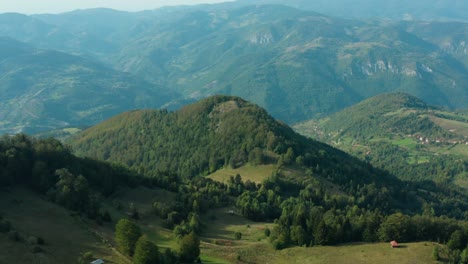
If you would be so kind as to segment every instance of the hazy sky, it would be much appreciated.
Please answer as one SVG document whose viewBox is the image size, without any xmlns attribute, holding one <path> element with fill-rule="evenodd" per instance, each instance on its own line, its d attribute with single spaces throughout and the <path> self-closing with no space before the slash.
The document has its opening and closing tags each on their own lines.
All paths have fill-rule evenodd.
<svg viewBox="0 0 468 264">
<path fill-rule="evenodd" d="M 104 7 L 120 10 L 135 11 L 154 9 L 162 6 L 175 5 L 187 5 L 205 3 L 211 3 L 226 2 L 230 0 L 0 0 L 0 13 L 9 12 L 13 12 L 29 14 L 46 13 L 57 13 L 71 11 L 77 9 Z"/>
</svg>

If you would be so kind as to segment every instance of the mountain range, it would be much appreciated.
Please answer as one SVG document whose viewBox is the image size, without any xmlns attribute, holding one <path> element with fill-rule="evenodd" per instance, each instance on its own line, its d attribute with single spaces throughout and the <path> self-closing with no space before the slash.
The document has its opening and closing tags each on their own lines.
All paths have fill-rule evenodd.
<svg viewBox="0 0 468 264">
<path fill-rule="evenodd" d="M 277 5 L 253 5 L 245 6 L 235 3 L 190 7 L 167 8 L 133 13 L 104 9 L 82 10 L 56 15 L 40 15 L 0 14 L 0 34 L 26 43 L 36 49 L 54 50 L 87 60 L 131 79 L 135 87 L 141 87 L 156 95 L 158 102 L 151 105 L 128 102 L 118 104 L 127 110 L 148 106 L 155 107 L 165 105 L 173 108 L 213 94 L 227 94 L 239 96 L 265 107 L 273 116 L 290 124 L 335 112 L 383 92 L 404 91 L 416 96 L 431 104 L 444 106 L 450 109 L 467 108 L 468 92 L 464 84 L 468 82 L 467 24 L 460 22 L 438 22 L 342 19 L 305 10 Z M 2 127 L 2 131 L 39 131 L 45 128 L 29 128 L 20 122 Z M 66 123 L 92 125 L 97 121 L 67 118 L 64 123 L 49 123 L 46 128 L 57 128 Z M 18 90 L 14 83 L 3 84 L 3 90 Z M 116 99 L 112 96 L 104 96 L 107 101 L 100 104 L 113 105 Z M 160 96 L 161 89 L 174 96 Z M 9 107 L 6 112 L 14 112 Z"/>
<path fill-rule="evenodd" d="M 101 8 L 57 14 L 24 15 L 11 13 L 0 14 L 0 134 L 0 173 L 0 263 L 89 263 L 99 259 L 112 263 L 341 263 L 369 261 L 394 263 L 443 261 L 455 263 L 468 261 L 468 195 L 468 111 L 468 73 L 466 4 L 458 0 L 423 2 L 369 0 L 341 1 L 265 0 L 251 1 L 242 0 L 220 4 L 170 7 L 140 12 L 125 12 Z M 389 240 L 404 243 L 401 250 L 388 249 Z"/>
<path fill-rule="evenodd" d="M 409 2 L 402 0 L 387 1 L 383 0 L 316 0 L 312 1 L 304 0 L 257 0 L 256 3 L 269 4 L 277 4 L 288 5 L 297 8 L 316 11 L 322 13 L 333 16 L 357 19 L 363 19 L 374 18 L 400 20 L 427 20 L 452 21 L 456 20 L 463 21 L 468 21 L 468 16 L 464 11 L 468 6 L 467 1 L 459 0 L 417 0 Z M 235 2 L 238 4 L 250 5 L 253 1 L 244 0 L 240 0 Z"/>
<path fill-rule="evenodd" d="M 0 85 L 1 97 L 0 112 L 1 120 L 0 133 L 8 133 L 26 131 L 32 133 L 70 126 L 88 125 L 101 121 L 106 118 L 132 108 L 138 108 L 159 107 L 172 98 L 172 93 L 154 85 L 121 72 L 116 71 L 101 64 L 84 58 L 52 50 L 43 50 L 34 48 L 29 45 L 7 38 L 0 38 Z"/>
</svg>

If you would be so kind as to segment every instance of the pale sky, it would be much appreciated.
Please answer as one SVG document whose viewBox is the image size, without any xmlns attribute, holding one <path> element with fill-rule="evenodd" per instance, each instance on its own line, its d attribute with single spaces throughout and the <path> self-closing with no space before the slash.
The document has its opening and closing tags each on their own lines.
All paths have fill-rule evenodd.
<svg viewBox="0 0 468 264">
<path fill-rule="evenodd" d="M 227 2 L 231 0 L 0 0 L 0 13 L 10 12 L 14 12 L 26 14 L 53 13 L 58 13 L 71 11 L 77 9 L 82 9 L 104 7 L 120 10 L 131 11 L 149 10 L 164 6 L 175 5 L 189 5 L 205 3 L 212 3 Z"/>
</svg>

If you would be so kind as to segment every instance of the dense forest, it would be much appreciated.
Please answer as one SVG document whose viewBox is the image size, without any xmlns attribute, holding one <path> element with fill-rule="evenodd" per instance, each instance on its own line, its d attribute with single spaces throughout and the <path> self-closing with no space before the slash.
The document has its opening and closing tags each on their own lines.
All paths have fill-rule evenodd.
<svg viewBox="0 0 468 264">
<path fill-rule="evenodd" d="M 442 215 L 457 212 L 454 216 L 462 218 L 467 206 L 462 203 L 464 198 L 455 192 L 444 192 L 438 189 L 441 200 L 456 199 L 442 205 L 438 200 L 424 202 L 420 214 L 403 214 L 401 210 L 418 212 L 415 207 L 422 205 L 410 202 L 424 198 L 418 190 L 423 187 L 405 183 L 387 176 L 391 181 L 379 184 L 377 178 L 367 183 L 357 176 L 349 175 L 350 182 L 357 181 L 357 185 L 339 183 L 343 190 L 337 192 L 320 181 L 325 170 L 317 168 L 300 182 L 294 182 L 283 177 L 280 168 L 286 164 L 279 164 L 277 172 L 260 184 L 242 180 L 241 176 L 232 177 L 228 183 L 219 183 L 203 177 L 195 177 L 191 180 L 183 180 L 175 174 L 164 173 L 151 177 L 143 177 L 121 166 L 75 157 L 69 149 L 54 139 L 38 140 L 21 135 L 3 137 L 0 142 L 1 186 L 25 185 L 46 196 L 50 200 L 90 218 L 106 220 L 106 213 L 100 210 L 99 197 L 111 194 L 119 186 L 129 186 L 144 185 L 149 187 L 157 186 L 177 193 L 173 203 L 153 203 L 154 212 L 164 219 L 165 227 L 173 229 L 175 236 L 180 238 L 182 255 L 177 255 L 171 250 L 156 254 L 162 263 L 176 263 L 177 259 L 191 262 L 198 258 L 199 237 L 204 231 L 199 217 L 211 208 L 222 207 L 235 204 L 240 214 L 255 221 L 273 221 L 277 224 L 273 230 L 264 230 L 271 238 L 273 246 L 278 249 L 293 245 L 330 245 L 352 241 L 386 241 L 391 238 L 406 241 L 431 240 L 449 244 L 453 258 L 459 258 L 468 238 L 466 221 L 452 219 Z M 123 251 L 135 258 L 142 258 L 142 249 L 155 249 L 144 237 L 134 241 L 131 248 Z M 120 224 L 138 233 L 138 228 L 129 223 Z M 132 214 L 131 218 L 138 219 L 138 214 Z M 116 241 L 129 239 L 116 237 Z"/>
<path fill-rule="evenodd" d="M 101 198 L 110 195 L 119 187 L 134 187 L 139 185 L 162 188 L 175 193 L 175 200 L 169 203 L 153 202 L 154 213 L 162 218 L 164 227 L 172 229 L 182 246 L 176 253 L 170 250 L 159 254 L 148 239 L 140 236 L 137 224 L 118 221 L 125 228 L 130 228 L 134 234 L 131 248 L 123 247 L 129 237 L 115 237 L 121 251 L 138 259 L 148 257 L 141 252 L 150 252 L 161 261 L 196 261 L 199 254 L 199 238 L 203 233 L 203 225 L 199 218 L 211 209 L 234 206 L 238 213 L 251 220 L 275 222 L 274 228 L 265 231 L 275 249 L 280 249 L 294 245 L 302 246 L 327 245 L 356 241 L 370 242 L 397 239 L 402 242 L 428 240 L 449 244 L 451 258 L 462 258 L 468 238 L 468 201 L 465 193 L 454 187 L 430 181 L 404 182 L 387 172 L 326 145 L 301 136 L 285 125 L 276 121 L 262 109 L 237 97 L 214 96 L 175 112 L 159 111 L 136 111 L 124 114 L 86 131 L 72 141 L 78 153 L 98 153 L 95 158 L 111 160 L 114 164 L 75 156 L 71 148 L 54 139 L 35 139 L 25 135 L 3 136 L 0 141 L 0 182 L 2 186 L 24 185 L 54 202 L 99 222 L 110 221 L 108 212 L 100 208 Z M 223 184 L 203 176 L 222 167 L 236 167 L 246 165 L 275 164 L 275 172 L 260 183 L 244 181 L 239 174 Z M 293 177 L 282 173 L 285 168 L 295 168 L 303 173 Z M 133 208 L 129 218 L 138 220 L 138 211 Z"/>
<path fill-rule="evenodd" d="M 130 170 L 122 166 L 102 162 L 86 158 L 80 158 L 73 155 L 72 150 L 57 140 L 51 138 L 42 140 L 38 140 L 23 134 L 12 136 L 3 136 L 0 140 L 0 186 L 5 187 L 20 185 L 25 185 L 35 192 L 45 195 L 51 200 L 60 204 L 72 210 L 82 212 L 91 218 L 100 217 L 99 196 L 107 196 L 113 193 L 118 186 L 135 186 L 138 182 L 139 177 Z"/>
<path fill-rule="evenodd" d="M 215 96 L 173 112 L 161 111 L 135 111 L 121 115 L 88 130 L 71 140 L 71 144 L 76 147 L 78 153 L 125 164 L 135 171 L 147 176 L 147 183 L 177 192 L 177 198 L 174 204 L 154 203 L 155 212 L 165 220 L 166 227 L 173 228 L 177 236 L 187 235 L 194 231 L 200 232 L 199 214 L 206 213 L 209 208 L 224 207 L 230 204 L 230 197 L 235 197 L 235 205 L 240 214 L 255 221 L 274 221 L 277 227 L 268 231 L 275 248 L 280 249 L 292 245 L 328 245 L 353 241 L 386 241 L 393 237 L 403 241 L 433 240 L 445 243 L 451 241 L 453 232 L 461 232 L 466 240 L 467 198 L 462 190 L 444 184 L 431 181 L 408 182 L 402 181 L 385 171 L 377 169 L 366 163 L 328 146 L 302 137 L 269 116 L 264 110 L 237 97 Z M 219 168 L 243 166 L 248 163 L 254 165 L 275 163 L 277 170 L 260 184 L 242 180 L 242 176 L 231 177 L 229 183 L 218 183 L 202 176 Z M 300 177 L 289 178 L 281 171 L 289 166 L 304 171 Z M 191 170 L 180 170 L 181 166 Z M 147 157 L 148 153 L 155 156 Z"/>
</svg>

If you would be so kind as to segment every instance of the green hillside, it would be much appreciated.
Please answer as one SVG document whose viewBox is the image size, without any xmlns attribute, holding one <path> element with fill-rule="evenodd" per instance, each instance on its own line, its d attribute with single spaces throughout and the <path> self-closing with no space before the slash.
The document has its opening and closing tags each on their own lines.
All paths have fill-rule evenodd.
<svg viewBox="0 0 468 264">
<path fill-rule="evenodd" d="M 342 160 L 343 163 L 353 163 L 352 159 L 345 154 L 319 142 L 308 140 L 297 134 L 286 125 L 274 119 L 263 109 L 238 97 L 222 96 L 213 96 L 182 108 L 174 112 L 163 110 L 151 110 L 133 111 L 116 116 L 75 136 L 68 141 L 77 154 L 124 164 L 129 167 L 144 174 L 155 174 L 166 171 L 173 172 L 184 178 L 191 178 L 198 175 L 205 175 L 227 166 L 235 168 L 247 163 L 256 164 L 283 163 L 287 165 L 295 162 L 297 157 L 303 164 L 315 164 L 321 161 L 321 166 L 331 166 L 331 159 Z M 364 164 L 359 164 L 361 170 L 366 170 Z"/>
<path fill-rule="evenodd" d="M 263 255 L 271 254 L 269 244 L 276 249 L 283 249 L 295 245 L 303 246 L 332 245 L 354 241 L 385 241 L 394 236 L 402 241 L 431 240 L 438 238 L 448 240 L 442 233 L 413 232 L 410 226 L 443 225 L 456 229 L 456 222 L 444 222 L 443 218 L 428 220 L 433 215 L 445 215 L 465 219 L 466 197 L 461 190 L 431 182 L 414 183 L 401 181 L 384 171 L 376 169 L 368 164 L 321 143 L 303 138 L 271 117 L 262 109 L 237 97 L 223 96 L 213 96 L 174 112 L 160 111 L 134 111 L 120 115 L 78 134 L 69 141 L 78 154 L 125 164 L 134 170 L 146 175 L 152 184 L 171 191 L 178 191 L 176 200 L 182 202 L 185 206 L 158 202 L 153 205 L 158 215 L 163 218 L 163 227 L 172 228 L 175 236 L 193 231 L 200 235 L 202 252 L 217 259 L 259 261 Z M 175 218 L 172 209 L 188 217 L 185 222 Z M 395 231 L 386 230 L 387 225 L 393 226 L 394 221 L 402 225 Z M 270 239 L 263 236 L 260 230 L 268 228 Z M 274 258 L 280 262 L 283 254 L 288 254 L 286 249 Z M 231 238 L 236 234 L 241 237 L 240 241 Z M 414 100 L 411 104 L 419 105 L 420 101 Z M 396 212 L 404 212 L 413 216 L 404 215 Z M 201 228 L 197 221 L 200 215 Z M 260 255 L 253 254 L 252 248 Z M 211 172 L 208 177 L 202 177 Z M 297 256 L 297 261 L 303 257 Z"/>
<path fill-rule="evenodd" d="M 401 181 L 389 174 L 327 145 L 304 138 L 285 125 L 275 120 L 261 108 L 238 97 L 214 96 L 173 112 L 157 110 L 135 111 L 120 115 L 78 134 L 71 143 L 77 148 L 76 153 L 107 153 L 109 161 L 118 162 L 118 156 L 128 162 L 120 165 L 75 156 L 70 148 L 53 139 L 39 140 L 22 135 L 2 137 L 0 141 L 0 194 L 2 198 L 0 221 L 0 243 L 13 254 L 6 257 L 7 261 L 21 261 L 36 257 L 55 263 L 62 261 L 90 260 L 88 252 L 107 261 L 123 262 L 137 259 L 122 241 L 120 223 L 132 224 L 136 235 L 145 234 L 146 245 L 159 247 L 157 257 L 162 263 L 192 263 L 200 257 L 202 261 L 219 263 L 263 261 L 264 256 L 276 254 L 275 261 L 281 262 L 292 252 L 301 252 L 293 258 L 300 262 L 310 252 L 319 252 L 322 246 L 340 245 L 342 254 L 350 254 L 351 242 L 386 242 L 395 239 L 413 248 L 416 255 L 426 260 L 428 250 L 408 242 L 421 241 L 443 241 L 438 257 L 454 258 L 462 255 L 464 239 L 468 237 L 465 220 L 468 206 L 465 193 L 455 188 L 430 182 L 416 183 Z M 374 256 L 386 254 L 380 245 L 358 247 Z M 57 235 L 55 230 L 69 229 L 77 238 L 72 241 Z M 43 214 L 49 210 L 50 221 L 27 221 Z M 221 178 L 215 175 L 222 170 L 243 173 Z M 35 195 L 17 191 L 17 187 L 33 190 Z M 168 165 L 169 161 L 189 170 L 178 170 Z M 148 152 L 153 156 L 140 160 L 139 154 Z M 13 255 L 22 250 L 31 250 L 32 254 Z M 366 257 L 359 254 L 349 256 L 358 260 Z M 415 257 L 404 250 L 403 256 Z M 23 198 L 12 199 L 19 192 Z M 61 247 L 57 243 L 65 243 L 70 247 Z M 202 176 L 214 170 L 208 178 Z M 324 256 L 323 261 L 335 259 Z M 135 253 L 142 246 L 137 243 Z M 323 252 L 334 249 L 326 247 Z"/>
<path fill-rule="evenodd" d="M 402 189 L 402 183 L 384 171 L 376 170 L 363 162 L 327 145 L 302 137 L 287 126 L 273 119 L 266 111 L 255 105 L 237 97 L 215 96 L 200 101 L 174 112 L 158 110 L 133 111 L 119 115 L 84 131 L 71 138 L 68 142 L 78 155 L 124 164 L 140 174 L 152 176 L 159 185 L 171 184 L 169 175 L 181 182 L 225 168 L 235 169 L 247 165 L 275 164 L 277 169 L 272 171 L 273 179 L 258 178 L 262 181 L 269 180 L 284 182 L 283 191 L 290 194 L 295 193 L 309 184 L 313 174 L 321 185 L 328 186 L 331 195 L 337 191 L 353 196 L 357 195 L 356 188 L 386 188 L 385 195 L 371 192 L 379 197 L 374 197 L 373 205 L 389 208 L 413 206 L 417 207 L 416 200 L 409 201 L 409 197 L 397 195 Z M 370 200 L 360 200 L 363 205 Z M 288 173 L 290 169 L 297 172 Z M 434 199 L 429 196 L 424 199 Z M 435 188 L 427 186 L 421 188 Z"/>
<path fill-rule="evenodd" d="M 441 108 L 431 106 L 420 100 L 407 94 L 397 93 L 377 96 L 323 119 L 296 124 L 295 129 L 303 134 L 331 144 L 339 148 L 370 162 L 374 165 L 387 170 L 406 180 L 423 180 L 428 179 L 443 182 L 455 182 L 466 188 L 467 176 L 468 145 L 466 145 L 468 138 L 467 130 L 468 126 L 468 116 L 462 113 L 449 112 Z"/>
<path fill-rule="evenodd" d="M 0 38 L 0 90 L 1 94 L 0 114 L 3 118 L 0 122 L 0 133 L 13 133 L 22 131 L 32 133 L 66 127 L 72 125 L 76 126 L 91 125 L 123 111 L 136 108 L 159 107 L 171 99 L 173 93 L 164 90 L 159 87 L 137 79 L 128 74 L 119 72 L 87 59 L 54 51 L 39 50 L 25 44 L 6 38 Z"/>
</svg>

